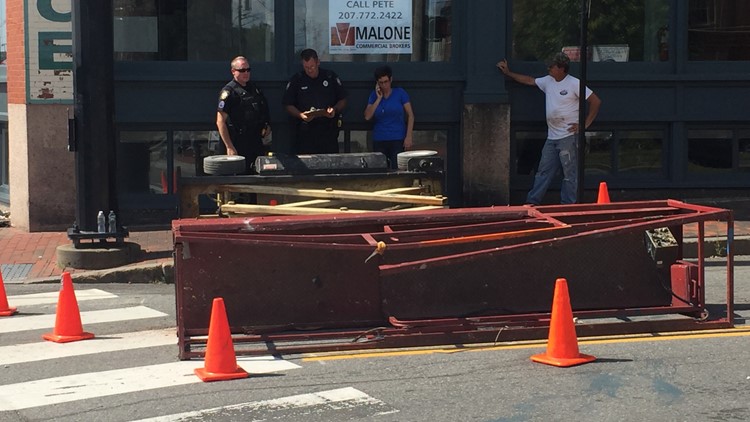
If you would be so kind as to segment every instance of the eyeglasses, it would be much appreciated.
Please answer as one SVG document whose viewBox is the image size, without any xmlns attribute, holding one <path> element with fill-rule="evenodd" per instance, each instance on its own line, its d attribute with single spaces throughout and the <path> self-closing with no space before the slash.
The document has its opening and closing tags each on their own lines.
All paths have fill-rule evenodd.
<svg viewBox="0 0 750 422">
<path fill-rule="evenodd" d="M 232 69 L 240 73 L 246 73 L 251 71 L 251 69 L 249 66 L 248 68 L 234 69 Z"/>
</svg>

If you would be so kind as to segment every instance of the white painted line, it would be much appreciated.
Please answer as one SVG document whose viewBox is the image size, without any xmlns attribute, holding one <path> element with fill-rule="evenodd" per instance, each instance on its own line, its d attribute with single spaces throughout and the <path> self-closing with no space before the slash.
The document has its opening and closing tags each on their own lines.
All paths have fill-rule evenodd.
<svg viewBox="0 0 750 422">
<path fill-rule="evenodd" d="M 85 331 L 85 325 L 90 324 L 151 318 L 168 315 L 144 306 L 136 306 L 134 307 L 111 309 L 94 311 L 80 312 L 81 319 Z M 45 315 L 25 316 L 0 319 L 0 333 L 4 333 L 51 328 L 55 327 L 56 315 L 50 314 Z"/>
<path fill-rule="evenodd" d="M 211 420 L 212 416 L 227 411 L 239 411 L 245 415 L 254 415 L 259 418 L 264 412 L 274 412 L 318 406 L 323 406 L 346 402 L 351 402 L 350 406 L 387 406 L 385 403 L 351 387 L 285 397 L 275 399 L 244 403 L 233 405 L 177 414 L 169 415 L 141 420 L 136 422 L 168 422 L 192 420 Z M 332 408 L 336 410 L 344 407 L 336 406 Z"/>
<path fill-rule="evenodd" d="M 204 361 L 182 361 L 164 364 L 72 375 L 0 386 L 0 411 L 18 410 L 81 400 L 190 384 L 202 382 L 193 372 L 194 368 L 204 367 Z M 246 360 L 241 363 L 241 367 L 251 374 L 267 373 L 299 368 L 295 363 L 264 356 Z"/>
<path fill-rule="evenodd" d="M 59 291 L 49 292 L 23 295 L 9 296 L 7 297 L 8 303 L 15 307 L 18 307 L 45 304 L 56 304 L 59 297 Z M 97 289 L 87 289 L 85 290 L 76 290 L 75 294 L 77 301 L 95 300 L 104 299 L 116 298 L 119 296 Z"/>
<path fill-rule="evenodd" d="M 176 328 L 115 334 L 96 337 L 90 340 L 67 343 L 43 342 L 22 344 L 0 347 L 0 364 L 6 365 L 46 360 L 116 351 L 172 345 L 177 345 Z"/>
</svg>

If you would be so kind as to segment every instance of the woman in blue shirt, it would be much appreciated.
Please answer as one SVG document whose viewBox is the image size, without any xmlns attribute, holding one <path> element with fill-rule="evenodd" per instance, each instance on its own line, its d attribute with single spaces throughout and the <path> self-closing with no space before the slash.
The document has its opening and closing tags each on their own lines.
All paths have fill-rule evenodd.
<svg viewBox="0 0 750 422">
<path fill-rule="evenodd" d="M 375 89 L 370 95 L 364 113 L 365 121 L 374 120 L 373 133 L 373 151 L 383 153 L 388 158 L 391 169 L 397 168 L 397 155 L 412 146 L 412 136 L 414 121 L 414 116 L 409 97 L 404 88 L 392 88 L 392 69 L 388 66 L 380 66 L 374 72 L 376 83 Z"/>
</svg>

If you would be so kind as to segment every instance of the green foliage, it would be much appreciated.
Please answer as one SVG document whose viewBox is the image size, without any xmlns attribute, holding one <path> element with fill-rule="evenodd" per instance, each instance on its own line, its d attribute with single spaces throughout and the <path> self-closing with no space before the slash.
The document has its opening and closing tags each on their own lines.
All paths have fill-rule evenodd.
<svg viewBox="0 0 750 422">
<path fill-rule="evenodd" d="M 581 0 L 523 0 L 513 2 L 513 57 L 525 61 L 542 61 L 548 59 L 565 46 L 577 46 L 580 42 L 580 16 Z M 644 60 L 644 47 L 655 41 L 657 29 L 667 25 L 669 8 L 667 0 L 590 0 L 591 5 L 588 23 L 588 45 L 625 44 L 630 45 L 630 58 L 636 60 Z"/>
</svg>

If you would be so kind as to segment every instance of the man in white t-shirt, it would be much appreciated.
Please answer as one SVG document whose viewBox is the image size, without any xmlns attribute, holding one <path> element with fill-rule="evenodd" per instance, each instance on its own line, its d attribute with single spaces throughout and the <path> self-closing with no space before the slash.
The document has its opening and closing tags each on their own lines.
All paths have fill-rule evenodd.
<svg viewBox="0 0 750 422">
<path fill-rule="evenodd" d="M 506 60 L 498 61 L 497 66 L 505 75 L 522 84 L 539 87 L 545 94 L 546 102 L 546 117 L 548 132 L 532 187 L 527 196 L 526 203 L 536 205 L 540 204 L 552 180 L 561 168 L 563 172 L 563 180 L 561 190 L 561 204 L 576 203 L 578 176 L 578 151 L 577 144 L 580 80 L 568 74 L 570 59 L 563 53 L 558 53 L 549 64 L 548 75 L 538 78 L 511 72 Z M 587 87 L 586 92 L 586 99 L 588 103 L 588 111 L 585 122 L 586 129 L 591 125 L 598 113 L 602 101 Z"/>
</svg>

